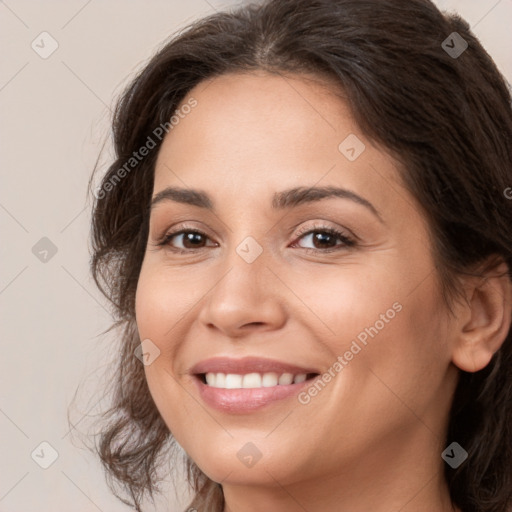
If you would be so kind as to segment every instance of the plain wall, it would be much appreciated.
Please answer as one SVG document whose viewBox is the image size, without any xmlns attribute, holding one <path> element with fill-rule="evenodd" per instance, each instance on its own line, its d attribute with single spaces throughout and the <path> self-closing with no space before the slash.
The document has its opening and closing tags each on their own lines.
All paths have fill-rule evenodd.
<svg viewBox="0 0 512 512">
<path fill-rule="evenodd" d="M 104 137 L 109 133 L 110 108 L 128 78 L 165 38 L 191 21 L 231 3 L 211 0 L 124 1 L 118 0 L 46 1 L 9 0 L 0 3 L 1 68 L 0 73 L 1 164 L 0 221 L 2 234 L 0 280 L 1 341 L 0 380 L 0 512 L 117 511 L 131 510 L 109 494 L 99 462 L 89 453 L 73 444 L 67 420 L 67 410 L 79 383 L 86 390 L 97 384 L 97 375 L 108 363 L 110 338 L 97 335 L 111 323 L 105 303 L 88 275 L 88 238 L 90 211 L 86 203 L 86 186 Z M 459 12 L 469 23 L 508 80 L 512 82 L 512 40 L 511 36 L 512 0 L 438 0 L 439 7 Z M 85 412 L 94 413 L 97 397 L 87 397 L 87 390 L 72 411 L 73 421 L 86 426 Z M 40 53 L 48 52 L 54 43 L 46 36 L 38 36 L 45 30 L 58 42 L 58 49 L 45 60 L 31 47 L 33 40 Z M 52 461 L 52 453 L 45 440 L 58 452 L 58 458 L 47 470 L 38 466 Z M 180 510 L 171 503 L 157 506 L 159 510 Z"/>
</svg>

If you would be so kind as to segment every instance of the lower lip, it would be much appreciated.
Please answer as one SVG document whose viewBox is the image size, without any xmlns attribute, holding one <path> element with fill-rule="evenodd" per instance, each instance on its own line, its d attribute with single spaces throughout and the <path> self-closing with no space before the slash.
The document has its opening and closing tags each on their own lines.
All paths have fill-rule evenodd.
<svg viewBox="0 0 512 512">
<path fill-rule="evenodd" d="M 258 410 L 268 405 L 295 395 L 305 386 L 310 384 L 313 379 L 309 379 L 301 383 L 286 385 L 278 385 L 270 387 L 229 389 L 217 388 L 206 385 L 200 378 L 195 377 L 201 397 L 206 404 L 220 411 L 235 414 L 240 414 L 247 413 Z"/>
</svg>

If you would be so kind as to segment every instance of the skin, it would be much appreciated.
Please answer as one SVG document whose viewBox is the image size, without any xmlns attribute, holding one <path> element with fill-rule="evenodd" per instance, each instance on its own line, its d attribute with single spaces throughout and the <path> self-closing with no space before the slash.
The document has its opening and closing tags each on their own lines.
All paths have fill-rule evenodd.
<svg viewBox="0 0 512 512">
<path fill-rule="evenodd" d="M 500 278 L 465 283 L 468 301 L 455 305 L 456 317 L 450 316 L 443 301 L 433 261 L 427 221 L 419 206 L 400 181 L 395 160 L 383 149 L 373 144 L 359 131 L 346 104 L 318 80 L 303 76 L 282 76 L 260 73 L 225 75 L 197 86 L 182 102 L 195 97 L 198 105 L 168 133 L 160 150 L 155 170 L 154 195 L 170 186 L 200 190 L 210 195 L 216 211 L 168 200 L 159 202 L 151 211 L 149 239 L 137 289 L 136 316 L 141 340 L 149 338 L 160 350 L 160 356 L 145 369 L 150 392 L 171 433 L 205 474 L 223 485 L 227 511 L 323 511 L 327 510 L 424 512 L 453 511 L 443 473 L 444 434 L 459 367 L 472 372 L 484 367 L 501 344 L 510 326 L 510 287 Z M 293 396 L 250 414 L 234 415 L 204 405 L 188 370 L 199 361 L 216 356 L 260 356 L 327 371 L 349 349 L 352 341 L 398 301 L 403 309 L 305 406 Z M 346 188 L 369 201 L 380 215 L 349 199 L 331 198 L 275 212 L 271 206 L 273 193 L 299 186 L 334 186 Z M 329 253 L 305 231 L 320 226 L 332 227 L 357 236 L 356 246 L 347 247 L 334 237 L 328 241 L 338 249 Z M 186 228 L 205 232 L 198 249 L 178 235 L 165 246 L 157 246 L 159 238 L 184 224 Z M 355 134 L 367 147 L 355 161 L 349 161 L 337 147 L 350 134 Z M 236 253 L 237 246 L 250 235 L 264 250 L 250 265 Z M 248 441 L 256 445 L 263 457 L 252 467 L 243 466 L 236 454 Z M 172 252 L 172 247 L 186 249 L 185 255 Z"/>
</svg>

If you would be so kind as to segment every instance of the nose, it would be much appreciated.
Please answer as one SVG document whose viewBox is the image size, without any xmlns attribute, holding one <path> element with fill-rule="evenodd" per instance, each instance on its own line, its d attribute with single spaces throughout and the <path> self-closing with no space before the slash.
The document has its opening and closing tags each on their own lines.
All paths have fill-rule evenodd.
<svg viewBox="0 0 512 512">
<path fill-rule="evenodd" d="M 201 323 L 209 329 L 217 331 L 230 338 L 238 338 L 246 335 L 254 331 L 262 332 L 280 329 L 286 322 L 285 289 L 272 271 L 268 268 L 268 261 L 262 256 L 252 263 L 248 263 L 236 254 L 229 261 L 227 270 L 206 296 L 201 310 L 198 316 Z"/>
</svg>

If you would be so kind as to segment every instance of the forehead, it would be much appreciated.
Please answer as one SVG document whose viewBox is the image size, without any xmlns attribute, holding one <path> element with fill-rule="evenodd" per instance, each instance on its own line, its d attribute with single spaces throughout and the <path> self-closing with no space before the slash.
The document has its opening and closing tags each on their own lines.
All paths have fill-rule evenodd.
<svg viewBox="0 0 512 512">
<path fill-rule="evenodd" d="M 324 113 L 315 108 L 332 109 L 334 103 L 348 114 L 349 110 L 340 100 L 342 90 L 336 87 L 333 79 L 309 74 L 286 74 L 279 72 L 274 73 L 261 70 L 255 70 L 248 72 L 236 72 L 223 74 L 201 82 L 191 90 L 182 102 L 186 102 L 187 97 L 193 96 L 208 102 L 208 107 L 221 107 L 227 115 L 232 116 L 240 112 L 236 104 L 245 103 L 245 113 L 253 112 L 272 117 L 279 115 L 280 107 L 289 107 L 298 108 L 300 113 L 305 114 L 305 110 L 311 110 L 326 121 Z"/>
<path fill-rule="evenodd" d="M 348 109 L 326 86 L 311 78 L 260 73 L 223 75 L 199 84 L 183 99 L 181 106 L 192 98 L 198 103 L 167 135 L 161 148 L 161 156 L 176 159 L 188 150 L 186 157 L 188 163 L 200 152 L 203 158 L 208 153 L 212 158 L 229 156 L 233 161 L 237 155 L 246 161 L 256 155 L 260 160 L 263 153 L 267 154 L 266 159 L 278 160 L 282 154 L 288 159 L 294 154 L 304 157 L 307 149 L 315 148 L 317 152 L 337 150 L 337 142 L 344 133 L 358 130 Z"/>
<path fill-rule="evenodd" d="M 275 190 L 318 184 L 324 186 L 340 186 L 365 192 L 382 187 L 382 173 L 396 174 L 395 162 L 362 135 L 347 105 L 326 82 L 314 77 L 284 75 L 257 72 L 253 73 L 223 75 L 199 84 L 182 101 L 181 106 L 193 99 L 197 104 L 169 131 L 160 148 L 155 171 L 155 193 L 169 186 L 223 190 L 237 195 L 262 193 L 268 195 Z M 339 149 L 346 139 L 355 136 L 365 148 L 356 160 L 350 161 Z"/>
</svg>

